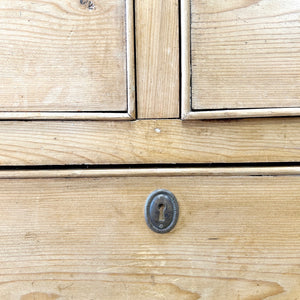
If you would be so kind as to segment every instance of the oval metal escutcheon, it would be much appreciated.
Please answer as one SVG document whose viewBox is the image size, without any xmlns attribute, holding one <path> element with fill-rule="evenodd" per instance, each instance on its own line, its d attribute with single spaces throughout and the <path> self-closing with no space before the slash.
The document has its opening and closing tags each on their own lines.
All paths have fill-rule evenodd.
<svg viewBox="0 0 300 300">
<path fill-rule="evenodd" d="M 166 233 L 172 230 L 175 226 L 177 222 L 179 213 L 179 207 L 176 198 L 173 193 L 164 189 L 160 189 L 153 192 L 148 196 L 145 207 L 145 216 L 146 222 L 149 228 L 155 232 L 160 233 Z"/>
</svg>

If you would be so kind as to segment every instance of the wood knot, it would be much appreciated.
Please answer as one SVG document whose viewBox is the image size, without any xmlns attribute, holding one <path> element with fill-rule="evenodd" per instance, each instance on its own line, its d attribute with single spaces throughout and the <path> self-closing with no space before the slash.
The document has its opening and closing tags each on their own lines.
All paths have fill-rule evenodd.
<svg viewBox="0 0 300 300">
<path fill-rule="evenodd" d="M 80 0 L 80 4 L 86 8 L 90 10 L 95 10 L 96 8 L 94 2 L 90 0 Z"/>
<path fill-rule="evenodd" d="M 20 300 L 37 300 L 35 299 L 44 300 L 54 300 L 59 298 L 60 296 L 61 295 L 54 294 L 50 294 L 38 292 L 33 292 L 35 293 L 31 293 L 21 296 Z"/>
</svg>

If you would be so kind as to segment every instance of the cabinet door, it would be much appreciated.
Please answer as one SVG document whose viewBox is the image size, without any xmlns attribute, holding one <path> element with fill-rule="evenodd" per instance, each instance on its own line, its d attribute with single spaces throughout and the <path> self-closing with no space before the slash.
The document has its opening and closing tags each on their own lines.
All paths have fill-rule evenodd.
<svg viewBox="0 0 300 300">
<path fill-rule="evenodd" d="M 300 177 L 299 168 L 255 169 L 213 169 L 170 170 L 120 170 L 50 171 L 0 172 L 0 274 L 0 298 L 4 300 L 55 299 L 208 299 L 232 300 L 245 299 L 299 299 L 300 287 L 299 263 L 300 247 L 299 233 L 300 227 Z M 150 192 L 161 188 L 169 189 L 175 195 L 179 204 L 179 218 L 174 230 L 166 234 L 155 233 L 147 227 L 144 217 L 144 204 Z"/>
<path fill-rule="evenodd" d="M 182 29 L 183 69 L 183 118 L 201 119 L 212 118 L 300 115 L 300 25 L 299 20 L 300 4 L 299 0 L 263 0 L 259 1 L 237 0 L 222 1 L 210 0 L 182 0 Z"/>
<path fill-rule="evenodd" d="M 65 1 L 61 3 L 57 1 L 12 1 L 1 2 L 0 14 L 17 16 L 14 7 L 22 7 L 16 20 L 3 17 L 2 28 L 9 28 L 18 37 L 24 35 L 20 44 L 15 41 L 18 51 L 27 45 L 46 50 L 33 52 L 41 60 L 32 62 L 37 69 L 45 52 L 52 55 L 52 61 L 57 62 L 56 67 L 49 68 L 58 75 L 65 70 L 59 66 L 68 63 L 75 75 L 79 72 L 71 62 L 83 59 L 79 50 L 88 47 L 88 53 L 100 54 L 100 58 L 90 65 L 99 73 L 97 79 L 101 81 L 110 76 L 111 80 L 123 78 L 127 83 L 127 96 L 121 97 L 128 112 L 88 110 L 83 101 L 82 111 L 72 111 L 72 102 L 66 101 L 64 110 L 32 111 L 0 111 L 0 118 L 11 119 L 58 119 L 49 121 L 35 120 L 31 122 L 21 121 L 1 120 L 0 166 L 98 165 L 106 165 L 214 163 L 271 163 L 300 162 L 300 118 L 284 118 L 195 121 L 187 122 L 180 120 L 179 105 L 179 19 L 178 12 L 180 8 L 183 20 L 189 10 L 184 0 L 179 8 L 177 0 L 151 1 L 135 0 L 137 101 L 137 120 L 130 122 L 117 122 L 113 120 L 103 120 L 99 122 L 87 122 L 86 120 L 106 118 L 117 119 L 134 117 L 134 106 L 132 102 L 134 92 L 133 69 L 132 28 L 133 3 L 128 0 L 124 3 L 116 0 L 105 2 Z M 117 49 L 124 57 L 118 61 L 127 67 L 126 71 L 116 74 L 112 67 L 102 68 L 100 63 L 105 64 L 106 59 L 121 40 L 110 33 L 114 30 L 116 36 L 124 37 L 123 46 Z M 22 76 L 29 82 L 43 82 L 50 85 L 52 76 L 40 78 L 39 73 L 25 73 L 23 66 L 15 77 L 10 75 L 12 81 Z M 61 28 L 71 28 L 74 24 L 75 33 L 68 39 L 53 37 L 64 32 Z M 18 89 L 25 88 L 21 85 L 8 89 L 9 84 L 1 84 L 3 88 L 0 93 L 17 94 Z M 12 44 L 14 35 L 9 35 L 7 29 L 0 31 L 4 45 Z M 94 104 L 100 104 L 104 101 L 107 108 L 111 105 L 110 99 L 94 93 Z M 35 94 L 44 94 L 46 89 L 27 84 L 26 88 Z M 62 50 L 64 43 L 74 50 L 72 56 L 66 56 L 65 52 L 56 50 L 59 45 Z M 203 112 L 214 118 L 224 116 L 224 110 Z M 31 35 L 49 45 L 48 39 L 54 39 L 52 48 L 30 39 Z M 239 117 L 242 111 L 249 116 L 249 109 L 225 110 L 229 114 L 235 111 Z M 84 84 L 77 89 L 88 98 L 90 92 Z M 41 33 L 33 30 L 50 30 L 54 32 L 43 39 Z M 53 96 L 50 104 L 56 102 L 57 106 L 64 105 L 58 97 Z M 33 97 L 37 106 L 44 106 L 42 97 Z M 26 34 L 27 23 L 39 23 Z M 67 88 L 68 77 L 62 77 L 61 87 Z M 187 37 L 184 25 L 186 23 L 181 23 L 183 40 Z M 60 118 L 68 119 L 73 118 L 82 120 L 64 122 Z M 198 112 L 192 112 L 190 117 L 199 118 Z M 1 96 L 0 101 L 9 103 L 8 98 Z M 121 91 L 116 81 L 112 88 Z M 209 26 L 209 20 L 205 20 L 201 26 Z M 80 41 L 79 37 L 86 35 L 90 38 Z M 1 69 L 3 81 L 8 75 Z M 108 52 L 103 53 L 102 45 L 106 45 Z M 185 57 L 185 48 L 182 48 L 182 62 Z M 21 56 L 23 65 L 29 58 Z M 0 51 L 5 52 L 9 47 L 0 47 Z M 297 108 L 287 108 L 296 114 Z M 24 15 L 30 14 L 31 18 L 23 19 Z M 82 31 L 77 23 L 83 24 Z M 85 24 L 90 24 L 91 32 Z M 2 64 L 10 66 L 5 60 Z M 288 89 L 295 88 L 292 83 Z M 239 28 L 233 27 L 233 33 Z M 15 61 L 14 68 L 19 67 Z M 183 83 L 182 90 L 187 87 Z"/>
<path fill-rule="evenodd" d="M 101 119 L 130 118 L 134 117 L 134 91 L 133 14 L 133 0 L 90 0 L 68 0 L 64 1 L 54 0 L 45 1 L 39 0 L 30 1 L 12 0 L 10 1 L 0 1 L 0 118 L 11 119 L 34 119 L 38 118 L 57 119 Z"/>
</svg>

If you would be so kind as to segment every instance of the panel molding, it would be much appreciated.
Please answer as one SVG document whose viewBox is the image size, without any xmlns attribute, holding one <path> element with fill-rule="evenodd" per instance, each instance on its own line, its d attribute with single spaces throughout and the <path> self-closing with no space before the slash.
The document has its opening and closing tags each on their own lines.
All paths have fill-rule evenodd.
<svg viewBox="0 0 300 300">
<path fill-rule="evenodd" d="M 19 121 L 26 120 L 75 120 L 85 120 L 89 121 L 98 120 L 104 120 L 108 121 L 117 120 L 135 120 L 135 113 L 132 109 L 131 112 L 119 112 L 121 113 L 115 112 L 0 112 L 0 120 L 16 120 L 14 121 L 21 120 Z"/>
</svg>

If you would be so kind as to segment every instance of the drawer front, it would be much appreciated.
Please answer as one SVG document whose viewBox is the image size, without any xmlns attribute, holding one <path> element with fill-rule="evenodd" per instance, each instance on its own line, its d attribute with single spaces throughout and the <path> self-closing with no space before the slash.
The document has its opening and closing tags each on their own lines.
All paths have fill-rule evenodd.
<svg viewBox="0 0 300 300">
<path fill-rule="evenodd" d="M 278 0 L 258 1 L 239 0 L 219 1 L 182 0 L 183 71 L 183 117 L 188 118 L 210 118 L 300 115 L 300 64 L 300 58 L 299 54 L 300 42 L 299 17 L 300 1 L 294 0 L 282 1 Z"/>
<path fill-rule="evenodd" d="M 70 118 L 99 119 L 130 118 L 129 114 L 133 114 L 134 69 L 133 36 L 133 0 L 92 1 L 82 0 L 73 1 L 69 0 L 65 1 L 51 0 L 46 2 L 41 0 L 27 1 L 12 0 L 0 2 L 0 17 L 2 21 L 0 25 L 0 76 L 1 80 L 0 97 L 0 118 L 11 119 Z"/>
<path fill-rule="evenodd" d="M 299 233 L 300 229 L 300 185 L 299 168 L 274 169 L 240 169 L 236 170 L 224 169 L 163 170 L 149 170 L 73 171 L 1 173 L 0 198 L 1 207 L 0 230 L 0 298 L 6 300 L 21 299 L 120 299 L 137 297 L 141 299 L 251 299 L 300 299 L 300 277 L 299 273 L 300 247 Z M 177 197 L 180 212 L 177 225 L 170 233 L 164 234 L 153 233 L 147 226 L 144 217 L 144 204 L 149 193 L 160 188 L 168 189 Z"/>
</svg>

